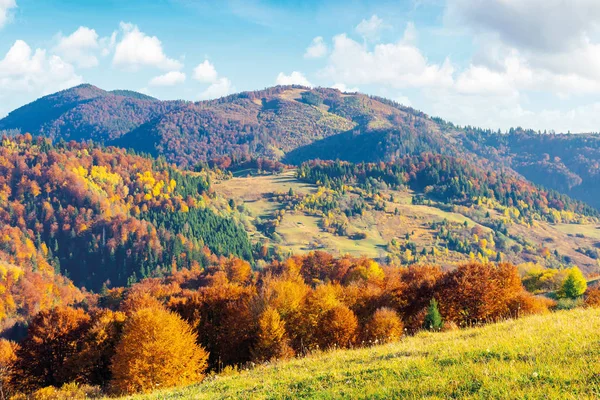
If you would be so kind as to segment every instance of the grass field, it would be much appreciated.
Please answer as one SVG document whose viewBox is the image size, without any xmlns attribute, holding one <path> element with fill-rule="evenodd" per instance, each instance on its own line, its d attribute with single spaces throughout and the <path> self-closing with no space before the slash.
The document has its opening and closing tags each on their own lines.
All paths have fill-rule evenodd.
<svg viewBox="0 0 600 400">
<path fill-rule="evenodd" d="M 353 398 L 385 399 L 389 398 L 430 399 L 454 398 L 503 399 L 581 399 L 600 398 L 600 309 L 577 309 L 457 331 L 438 333 L 421 333 L 392 344 L 354 350 L 341 350 L 319 353 L 305 358 L 276 363 L 230 374 L 210 376 L 203 383 L 185 388 L 133 397 L 129 399 L 213 399 L 240 398 L 244 399 Z"/>
<path fill-rule="evenodd" d="M 434 203 L 430 205 L 412 205 L 414 193 L 408 190 L 384 190 L 385 198 L 393 194 L 394 201 L 385 201 L 385 212 L 371 209 L 361 216 L 349 217 L 348 231 L 352 233 L 361 232 L 367 235 L 367 239 L 359 240 L 327 232 L 320 227 L 319 218 L 297 211 L 286 212 L 275 231 L 281 239 L 270 244 L 286 253 L 301 254 L 318 249 L 338 255 L 346 254 L 379 258 L 388 254 L 386 244 L 396 238 L 404 238 L 408 233 L 418 249 L 429 249 L 436 243 L 435 232 L 428 224 L 445 220 L 462 225 L 466 222 L 465 232 L 476 226 L 486 233 L 491 229 L 480 224 L 473 217 L 473 210 L 463 207 L 450 208 Z M 297 180 L 293 169 L 274 175 L 256 175 L 256 171 L 248 170 L 240 172 L 236 177 L 216 183 L 213 188 L 224 198 L 236 200 L 236 204 L 244 204 L 249 221 L 248 230 L 252 240 L 262 242 L 270 240 L 257 227 L 257 221 L 273 219 L 279 210 L 285 208 L 284 204 L 271 197 L 273 193 L 288 193 L 291 187 L 294 193 L 305 194 L 315 193 L 318 187 Z M 546 246 L 551 252 L 558 251 L 560 255 L 568 256 L 572 263 L 588 274 L 597 274 L 599 270 L 596 261 L 575 249 L 595 247 L 600 239 L 600 230 L 596 225 L 552 224 L 537 221 L 533 226 L 514 224 L 508 226 L 509 233 L 517 236 L 534 246 Z M 451 251 L 448 255 L 432 260 L 445 266 L 467 261 L 469 255 Z M 533 259 L 507 255 L 506 261 L 521 263 Z M 515 243 L 511 238 L 506 245 L 510 246 Z M 357 194 L 346 194 L 347 198 Z M 400 215 L 394 215 L 397 208 Z M 477 211 L 484 214 L 485 210 Z"/>
</svg>

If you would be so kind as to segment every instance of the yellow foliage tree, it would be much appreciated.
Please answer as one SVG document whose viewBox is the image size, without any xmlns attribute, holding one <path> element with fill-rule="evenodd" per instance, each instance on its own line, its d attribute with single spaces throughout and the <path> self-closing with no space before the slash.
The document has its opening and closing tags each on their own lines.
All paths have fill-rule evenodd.
<svg viewBox="0 0 600 400">
<path fill-rule="evenodd" d="M 281 358 L 285 358 L 293 356 L 293 352 L 289 344 L 289 340 L 286 333 L 284 322 L 275 308 L 268 307 L 260 316 L 258 322 L 258 328 L 257 341 L 252 351 L 254 359 L 261 362 Z"/>
<path fill-rule="evenodd" d="M 156 389 L 190 384 L 201 380 L 207 367 L 208 353 L 196 343 L 197 336 L 189 325 L 176 314 L 161 308 L 146 308 L 136 312 L 126 323 L 121 341 L 117 346 L 112 366 L 113 379 L 112 386 L 116 391 L 128 393 L 141 392 L 148 392 Z"/>
</svg>

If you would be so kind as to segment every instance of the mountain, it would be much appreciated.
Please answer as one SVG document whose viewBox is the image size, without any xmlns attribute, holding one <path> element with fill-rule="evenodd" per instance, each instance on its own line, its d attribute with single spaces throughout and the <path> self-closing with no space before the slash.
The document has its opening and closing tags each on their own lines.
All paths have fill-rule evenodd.
<svg viewBox="0 0 600 400">
<path fill-rule="evenodd" d="M 503 133 L 470 127 L 460 127 L 389 100 L 357 93 L 343 93 L 334 89 L 319 88 L 311 89 L 299 86 L 280 86 L 259 91 L 239 93 L 215 100 L 198 102 L 160 101 L 138 93 L 126 91 L 107 92 L 90 85 L 82 85 L 43 98 L 12 112 L 0 122 L 0 130 L 19 130 L 58 139 L 83 141 L 90 140 L 133 149 L 156 156 L 161 155 L 183 167 L 222 157 L 259 157 L 298 165 L 310 159 L 337 159 L 354 162 L 389 162 L 407 155 L 416 155 L 427 152 L 457 157 L 486 166 L 492 170 L 505 169 L 521 175 L 535 183 L 562 192 L 600 208 L 600 135 L 547 134 L 519 129 Z"/>
<path fill-rule="evenodd" d="M 179 101 L 171 102 L 163 102 L 136 92 L 124 91 L 118 91 L 108 92 L 91 85 L 81 85 L 42 98 L 12 112 L 0 122 L 0 130 L 6 130 L 17 129 L 24 133 L 28 132 L 46 136 L 56 140 L 60 139 L 82 141 L 90 140 L 101 141 L 107 141 L 120 136 L 156 117 L 181 106 L 184 102 Z"/>
</svg>

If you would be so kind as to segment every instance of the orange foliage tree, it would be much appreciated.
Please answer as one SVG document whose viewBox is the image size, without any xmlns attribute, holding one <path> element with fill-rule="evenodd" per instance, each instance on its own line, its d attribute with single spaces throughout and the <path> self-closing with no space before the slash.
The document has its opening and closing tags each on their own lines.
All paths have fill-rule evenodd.
<svg viewBox="0 0 600 400">
<path fill-rule="evenodd" d="M 380 343 L 397 340 L 403 335 L 403 325 L 402 321 L 398 315 L 394 310 L 387 308 L 379 308 L 373 315 L 370 321 L 366 325 L 364 329 L 363 340 L 367 343 Z"/>
<path fill-rule="evenodd" d="M 146 392 L 160 388 L 184 385 L 202 380 L 207 364 L 208 355 L 205 350 L 196 344 L 197 337 L 190 326 L 176 314 L 160 308 L 147 308 L 138 311 L 126 322 L 122 338 L 116 348 L 112 363 L 112 371 L 113 375 L 112 386 L 117 391 L 126 393 L 141 392 Z"/>
<path fill-rule="evenodd" d="M 12 380 L 13 384 L 21 390 L 27 391 L 48 386 L 59 386 L 78 379 L 80 371 L 76 362 L 76 356 L 82 347 L 85 334 L 89 327 L 90 316 L 81 309 L 76 309 L 69 307 L 59 307 L 54 309 L 40 312 L 32 321 L 29 327 L 27 336 L 17 351 L 17 359 Z"/>
</svg>

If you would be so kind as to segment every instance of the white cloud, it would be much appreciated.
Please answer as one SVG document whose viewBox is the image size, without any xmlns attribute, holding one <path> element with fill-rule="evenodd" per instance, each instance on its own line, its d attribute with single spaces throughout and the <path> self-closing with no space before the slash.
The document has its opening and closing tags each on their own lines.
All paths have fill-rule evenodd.
<svg viewBox="0 0 600 400">
<path fill-rule="evenodd" d="M 10 17 L 10 11 L 15 8 L 17 7 L 16 1 L 14 0 L 0 0 L 0 28 L 1 28 L 9 21 Z"/>
<path fill-rule="evenodd" d="M 304 58 L 321 58 L 326 55 L 328 50 L 326 45 L 324 42 L 323 37 L 319 36 L 314 38 L 304 54 Z"/>
<path fill-rule="evenodd" d="M 571 48 L 580 46 L 586 39 L 590 32 L 598 28 L 600 17 L 600 2 L 595 0 L 449 0 L 447 5 L 445 18 L 447 22 L 454 23 L 461 25 L 465 23 L 478 31 L 491 32 L 499 36 L 501 40 L 515 47 L 547 52 L 556 51 L 564 51 Z"/>
<path fill-rule="evenodd" d="M 335 81 L 353 85 L 374 84 L 388 85 L 396 88 L 411 87 L 442 86 L 449 86 L 453 84 L 453 78 L 454 68 L 448 59 L 441 65 L 429 63 L 427 59 L 416 46 L 403 40 L 396 43 L 377 44 L 372 51 L 365 45 L 361 44 L 350 38 L 345 34 L 340 34 L 333 38 L 334 47 L 329 57 L 329 64 L 320 74 L 331 78 Z"/>
<path fill-rule="evenodd" d="M 213 83 L 217 80 L 218 76 L 217 72 L 214 65 L 207 60 L 204 61 L 204 62 L 195 67 L 193 74 L 193 78 L 198 81 L 205 83 Z"/>
<path fill-rule="evenodd" d="M 350 87 L 352 88 L 347 87 L 344 83 L 337 83 L 333 85 L 332 88 L 340 90 L 342 92 L 347 92 L 349 93 L 358 92 L 360 91 L 358 87 Z"/>
<path fill-rule="evenodd" d="M 199 97 L 201 100 L 205 100 L 223 97 L 234 92 L 235 89 L 231 81 L 225 77 L 220 77 L 214 65 L 210 61 L 206 60 L 194 68 L 193 75 L 193 79 L 203 83 L 211 83 L 205 90 L 200 93 Z"/>
<path fill-rule="evenodd" d="M 205 100 L 223 97 L 236 91 L 231 82 L 228 78 L 219 78 L 200 94 L 200 99 Z"/>
<path fill-rule="evenodd" d="M 302 73 L 297 71 L 293 71 L 290 75 L 286 75 L 282 72 L 279 73 L 276 79 L 276 85 L 300 85 L 309 87 L 313 86 L 308 80 Z"/>
<path fill-rule="evenodd" d="M 533 89 L 549 92 L 554 90 L 560 96 L 594 92 L 600 85 L 600 43 L 594 41 L 600 31 L 600 2 L 593 0 L 529 0 L 525 1 L 513 0 L 450 0 L 446 10 L 446 23 L 466 26 L 474 36 L 474 42 L 476 49 L 468 74 L 479 74 L 480 82 L 486 74 L 488 87 L 493 81 L 494 91 L 502 90 L 502 78 L 512 87 L 504 90 L 526 90 Z M 525 79 L 509 69 L 516 66 L 525 75 Z"/>
<path fill-rule="evenodd" d="M 376 15 L 372 15 L 370 19 L 363 19 L 355 28 L 356 32 L 362 36 L 367 40 L 375 41 L 379 40 L 380 34 L 383 29 L 388 28 L 388 25 L 385 24 L 383 20 Z"/>
<path fill-rule="evenodd" d="M 99 42 L 100 46 L 102 50 L 101 51 L 102 56 L 105 57 L 109 55 L 111 51 L 115 48 L 116 44 L 116 40 L 118 32 L 114 31 L 111 35 L 110 37 L 105 37 L 100 39 Z"/>
<path fill-rule="evenodd" d="M 58 44 L 53 50 L 65 60 L 69 62 L 74 63 L 80 67 L 85 68 L 93 67 L 98 65 L 98 60 L 95 53 L 100 49 L 99 37 L 95 30 L 90 28 L 81 26 L 69 36 L 58 35 Z"/>
<path fill-rule="evenodd" d="M 0 105 L 0 114 L 4 114 L 10 110 L 33 100 L 38 97 L 82 83 L 82 77 L 76 74 L 73 66 L 56 55 L 48 55 L 45 49 L 37 49 L 33 51 L 27 43 L 18 39 L 0 62 Z"/>
<path fill-rule="evenodd" d="M 185 82 L 186 78 L 185 73 L 178 71 L 171 71 L 167 73 L 153 78 L 152 78 L 149 83 L 150 86 L 173 86 Z"/>
<path fill-rule="evenodd" d="M 122 37 L 121 41 L 116 44 L 115 53 L 113 59 L 113 65 L 127 68 L 133 70 L 137 70 L 141 67 L 148 66 L 155 67 L 164 70 L 179 70 L 183 67 L 182 63 L 165 55 L 161 41 L 155 36 L 149 36 L 139 30 L 136 25 L 121 22 L 120 27 Z"/>
</svg>

